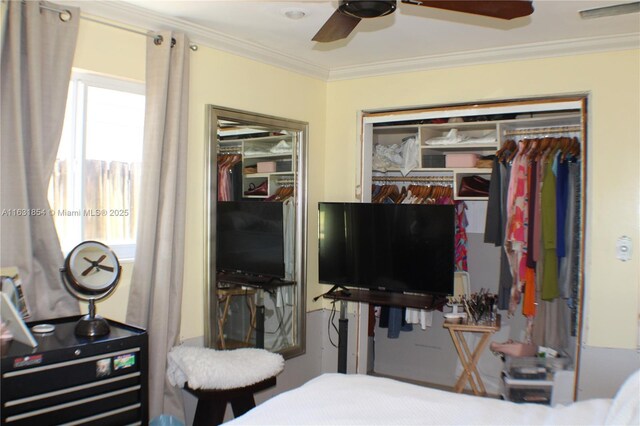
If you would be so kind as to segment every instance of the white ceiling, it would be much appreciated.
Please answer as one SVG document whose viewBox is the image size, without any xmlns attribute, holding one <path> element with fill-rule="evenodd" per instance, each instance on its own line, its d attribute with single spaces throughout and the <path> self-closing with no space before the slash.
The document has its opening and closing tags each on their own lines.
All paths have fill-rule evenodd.
<svg viewBox="0 0 640 426">
<path fill-rule="evenodd" d="M 338 1 L 277 1 L 211 0 L 189 1 L 129 0 L 125 2 L 102 1 L 60 2 L 77 4 L 83 11 L 126 21 L 153 29 L 174 28 L 188 33 L 193 41 L 328 79 L 344 78 L 437 67 L 494 61 L 640 47 L 640 14 L 632 14 L 584 20 L 578 14 L 579 10 L 627 2 L 631 0 L 608 1 L 594 0 L 535 0 L 533 15 L 508 21 L 399 3 L 396 12 L 389 16 L 362 20 L 347 39 L 330 43 L 317 43 L 310 40 L 337 7 Z M 285 17 L 284 10 L 298 9 L 307 13 L 304 18 L 296 20 Z"/>
</svg>

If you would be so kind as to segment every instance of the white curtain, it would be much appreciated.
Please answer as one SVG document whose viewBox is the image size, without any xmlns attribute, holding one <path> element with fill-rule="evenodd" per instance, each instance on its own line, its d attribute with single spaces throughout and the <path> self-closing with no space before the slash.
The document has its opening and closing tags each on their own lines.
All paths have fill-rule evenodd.
<svg viewBox="0 0 640 426">
<path fill-rule="evenodd" d="M 67 94 L 78 31 L 79 10 L 43 2 L 9 1 L 7 5 L 1 54 L 0 77 L 0 153 L 0 242 L 0 267 L 17 267 L 23 283 L 23 290 L 34 320 L 79 314 L 79 305 L 64 288 L 58 270 L 63 264 L 63 257 L 47 198 L 47 187 L 53 169 L 62 131 Z M 71 16 L 66 22 L 57 13 L 41 8 L 41 4 L 53 8 L 70 10 Z"/>
<path fill-rule="evenodd" d="M 178 341 L 180 326 L 184 256 L 185 203 L 187 156 L 188 97 L 189 65 L 189 41 L 184 35 L 161 32 L 163 42 L 157 44 L 151 37 L 147 45 L 146 74 L 146 105 L 140 206 L 135 262 L 127 313 L 127 322 L 139 325 L 147 329 L 149 336 L 149 414 L 151 419 L 161 414 L 170 414 L 184 419 L 181 390 L 171 386 L 166 378 L 167 353 Z M 172 38 L 176 42 L 172 48 Z"/>
</svg>

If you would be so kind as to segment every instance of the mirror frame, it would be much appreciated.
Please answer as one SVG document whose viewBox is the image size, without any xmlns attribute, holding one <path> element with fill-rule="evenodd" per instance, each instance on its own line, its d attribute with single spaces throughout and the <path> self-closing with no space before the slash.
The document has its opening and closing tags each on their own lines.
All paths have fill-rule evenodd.
<svg viewBox="0 0 640 426">
<path fill-rule="evenodd" d="M 215 291 L 216 263 L 215 253 L 216 243 L 217 192 L 217 164 L 218 126 L 219 120 L 228 120 L 273 127 L 286 130 L 298 132 L 297 144 L 294 153 L 295 195 L 295 273 L 297 304 L 294 311 L 298 319 L 293 326 L 293 331 L 297 344 L 278 351 L 286 359 L 304 354 L 306 350 L 306 295 L 307 211 L 307 175 L 308 123 L 299 121 L 212 105 L 206 105 L 207 145 L 205 159 L 205 207 L 204 294 L 204 347 L 214 348 L 218 337 L 217 323 L 218 303 Z"/>
</svg>

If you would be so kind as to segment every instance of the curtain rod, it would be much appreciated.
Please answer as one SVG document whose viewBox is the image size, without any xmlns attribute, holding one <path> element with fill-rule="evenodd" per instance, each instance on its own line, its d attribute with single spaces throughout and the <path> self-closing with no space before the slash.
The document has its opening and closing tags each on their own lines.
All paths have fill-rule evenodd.
<svg viewBox="0 0 640 426">
<path fill-rule="evenodd" d="M 152 38 L 153 38 L 156 45 L 160 45 L 164 40 L 161 35 L 153 35 L 140 31 L 129 28 L 91 17 L 81 15 L 80 18 L 89 21 L 122 30 Z M 41 9 L 53 12 L 59 14 L 60 21 L 67 22 L 72 18 L 71 10 L 56 8 L 42 4 L 39 5 Z M 199 47 L 195 44 L 190 44 L 189 47 L 192 51 L 197 51 Z M 171 41 L 172 48 L 176 42 L 173 37 Z M 23 0 L 23 4 L 26 2 Z"/>
<path fill-rule="evenodd" d="M 518 135 L 534 135 L 543 134 L 558 133 L 579 132 L 583 131 L 581 126 L 560 126 L 558 127 L 552 127 L 530 128 L 514 130 L 505 130 L 504 134 L 505 136 Z"/>
</svg>

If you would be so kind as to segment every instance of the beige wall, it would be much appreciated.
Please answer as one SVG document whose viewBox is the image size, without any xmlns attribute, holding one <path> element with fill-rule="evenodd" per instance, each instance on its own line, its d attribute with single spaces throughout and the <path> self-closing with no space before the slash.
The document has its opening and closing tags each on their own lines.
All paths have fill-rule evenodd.
<svg viewBox="0 0 640 426">
<path fill-rule="evenodd" d="M 184 282 L 181 334 L 182 339 L 203 336 L 204 278 L 205 175 L 206 131 L 205 105 L 210 104 L 309 122 L 309 206 L 314 206 L 322 196 L 323 186 L 321 175 L 324 168 L 324 156 L 326 88 L 325 82 L 200 46 L 199 51 L 191 53 L 191 64 L 188 163 L 187 219 Z M 74 64 L 76 68 L 137 80 L 144 80 L 146 38 L 139 35 L 82 20 Z M 99 314 L 124 322 L 132 264 L 124 264 L 124 276 L 115 294 L 98 305 Z M 315 210 L 310 208 L 309 229 L 317 229 Z M 309 243 L 309 259 L 317 259 L 317 244 Z M 311 286 L 310 296 L 320 292 Z M 315 307 L 309 299 L 309 309 Z M 315 262 L 309 261 L 311 269 Z"/>
<path fill-rule="evenodd" d="M 309 122 L 308 172 L 309 176 L 309 206 L 313 206 L 322 196 L 323 183 L 320 177 L 324 168 L 325 110 L 326 84 L 322 81 L 310 78 L 211 49 L 201 47 L 192 57 L 191 68 L 189 157 L 188 162 L 189 166 L 187 204 L 187 229 L 182 334 L 185 338 L 203 335 L 203 279 L 205 266 L 203 257 L 204 241 L 204 201 L 205 111 L 205 105 L 210 104 Z M 309 259 L 317 258 L 317 244 L 313 244 L 314 235 L 310 233 L 308 247 Z M 314 211 L 310 208 L 309 229 L 317 229 Z M 307 290 L 307 299 L 316 292 L 311 285 Z"/>
<path fill-rule="evenodd" d="M 327 117 L 326 151 L 328 160 L 325 164 L 325 200 L 354 200 L 354 188 L 359 160 L 356 113 L 360 110 L 467 102 L 563 94 L 590 93 L 589 115 L 586 265 L 586 343 L 591 346 L 635 348 L 638 343 L 639 263 L 637 253 L 631 262 L 621 262 L 615 258 L 615 243 L 618 236 L 629 235 L 637 245 L 639 240 L 640 126 L 640 56 L 638 51 L 620 52 L 494 64 L 402 74 L 329 83 L 327 93 L 328 110 Z"/>
<path fill-rule="evenodd" d="M 638 253 L 631 262 L 622 263 L 614 258 L 615 239 L 628 234 L 637 244 L 639 240 L 640 208 L 640 128 L 638 124 L 640 113 L 640 57 L 637 51 L 631 51 L 474 66 L 326 83 L 201 46 L 192 56 L 191 69 L 186 251 L 182 330 L 183 339 L 203 334 L 204 206 L 205 104 L 211 104 L 306 121 L 310 123 L 309 175 L 308 310 L 321 306 L 311 302 L 311 297 L 322 291 L 317 282 L 317 201 L 354 200 L 359 159 L 358 125 L 357 114 L 359 110 L 479 101 L 562 94 L 590 93 L 587 209 L 588 210 L 586 274 L 587 290 L 587 343 L 592 346 L 633 348 L 637 345 L 639 290 Z M 83 69 L 140 80 L 144 79 L 145 38 L 140 36 L 82 20 L 75 66 Z M 122 315 L 128 284 L 125 279 L 115 296 L 99 305 L 102 315 Z"/>
</svg>

